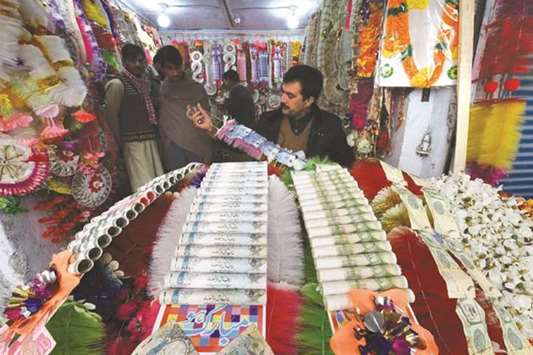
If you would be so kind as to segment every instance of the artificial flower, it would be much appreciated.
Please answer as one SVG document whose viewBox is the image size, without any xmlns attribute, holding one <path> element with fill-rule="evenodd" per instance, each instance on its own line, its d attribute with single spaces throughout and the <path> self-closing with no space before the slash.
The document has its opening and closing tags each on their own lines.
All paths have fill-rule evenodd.
<svg viewBox="0 0 533 355">
<path fill-rule="evenodd" d="M 0 132 L 8 132 L 13 130 L 17 128 L 25 128 L 29 126 L 33 120 L 33 116 L 26 114 L 17 112 L 7 117 L 3 117 L 3 119 L 0 118 Z"/>
<path fill-rule="evenodd" d="M 86 111 L 82 109 L 81 109 L 76 112 L 73 115 L 76 120 L 81 123 L 87 123 L 95 120 L 96 118 L 97 117 L 93 114 Z"/>
<path fill-rule="evenodd" d="M 5 139 L 0 145 L 0 162 L 2 162 L 2 169 L 0 169 L 0 195 L 5 196 L 22 196 L 34 191 L 45 181 L 48 175 L 49 164 L 47 154 L 33 149 L 10 139 Z"/>
<path fill-rule="evenodd" d="M 471 180 L 469 176 L 462 174 L 453 176 L 447 176 L 433 180 L 434 186 L 450 199 L 450 211 L 454 216 L 461 233 L 452 241 L 455 245 L 460 246 L 476 265 L 485 275 L 502 293 L 500 300 L 501 304 L 508 309 L 526 334 L 533 335 L 533 274 L 531 266 L 533 262 L 533 222 L 520 208 L 519 200 L 512 198 L 502 199 L 500 195 L 501 189 L 492 187 L 479 179 Z"/>
<path fill-rule="evenodd" d="M 41 108 L 40 109 L 36 111 L 36 115 L 44 118 L 51 119 L 55 118 L 59 115 L 60 109 L 58 105 L 56 104 L 52 104 Z"/>
<path fill-rule="evenodd" d="M 429 0 L 407 0 L 406 2 L 409 10 L 422 10 L 426 9 L 429 5 Z"/>
<path fill-rule="evenodd" d="M 6 116 L 10 116 L 13 110 L 13 107 L 10 99 L 8 95 L 4 94 L 0 94 L 0 115 L 6 117 Z"/>
<path fill-rule="evenodd" d="M 411 78 L 411 83 L 414 87 L 421 88 L 429 87 L 430 85 L 431 71 L 429 67 L 425 67 L 421 69 Z"/>
</svg>

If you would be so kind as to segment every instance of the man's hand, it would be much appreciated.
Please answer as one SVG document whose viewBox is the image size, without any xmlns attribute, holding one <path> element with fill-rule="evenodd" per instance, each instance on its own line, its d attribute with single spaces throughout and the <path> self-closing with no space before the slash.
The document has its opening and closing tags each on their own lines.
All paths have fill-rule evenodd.
<svg viewBox="0 0 533 355">
<path fill-rule="evenodd" d="M 216 133 L 216 129 L 213 124 L 213 120 L 207 111 L 202 107 L 199 102 L 195 107 L 187 104 L 187 109 L 186 114 L 193 124 L 196 127 L 206 131 L 212 136 Z"/>
</svg>

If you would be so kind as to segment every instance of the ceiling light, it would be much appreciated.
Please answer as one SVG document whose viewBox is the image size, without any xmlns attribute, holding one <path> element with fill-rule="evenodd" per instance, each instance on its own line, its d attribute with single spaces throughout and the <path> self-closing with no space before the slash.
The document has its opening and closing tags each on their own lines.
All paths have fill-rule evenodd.
<svg viewBox="0 0 533 355">
<path fill-rule="evenodd" d="M 170 26 L 171 21 L 168 15 L 167 15 L 163 13 L 158 16 L 157 21 L 158 25 L 163 28 L 166 28 Z"/>
<path fill-rule="evenodd" d="M 291 12 L 287 20 L 287 25 L 289 29 L 294 29 L 298 28 L 299 24 L 299 18 L 296 14 L 296 7 L 292 7 L 291 10 Z"/>
</svg>

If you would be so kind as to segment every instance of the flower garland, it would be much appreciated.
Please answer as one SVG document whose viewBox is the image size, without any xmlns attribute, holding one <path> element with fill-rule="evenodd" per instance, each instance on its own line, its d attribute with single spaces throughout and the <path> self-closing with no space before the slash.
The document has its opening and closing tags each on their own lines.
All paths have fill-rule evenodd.
<svg viewBox="0 0 533 355">
<path fill-rule="evenodd" d="M 366 4 L 368 9 L 361 9 L 369 15 L 366 21 L 360 28 L 358 45 L 359 51 L 356 61 L 356 72 L 358 78 L 371 78 L 374 74 L 377 59 L 377 55 L 379 48 L 379 37 L 381 34 L 381 27 L 383 16 L 383 4 L 380 2 Z"/>
<path fill-rule="evenodd" d="M 429 66 L 419 69 L 416 65 L 413 54 L 413 48 L 409 31 L 409 12 L 410 8 L 407 0 L 390 0 L 387 5 L 385 32 L 383 43 L 383 53 L 385 57 L 392 57 L 401 52 L 403 67 L 411 83 L 414 87 L 423 88 L 431 87 L 441 76 L 444 66 L 445 61 L 447 57 L 456 58 L 458 45 L 458 0 L 445 0 L 445 6 L 443 10 L 441 22 L 437 38 L 437 42 L 434 48 L 434 66 L 432 70 Z"/>
</svg>

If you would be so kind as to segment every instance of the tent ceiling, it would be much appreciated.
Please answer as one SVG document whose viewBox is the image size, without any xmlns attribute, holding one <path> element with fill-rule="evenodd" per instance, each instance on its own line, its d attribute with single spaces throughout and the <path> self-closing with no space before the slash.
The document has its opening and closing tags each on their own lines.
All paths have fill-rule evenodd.
<svg viewBox="0 0 533 355">
<path fill-rule="evenodd" d="M 196 29 L 209 30 L 225 29 L 234 30 L 288 30 L 287 19 L 294 13 L 299 19 L 299 28 L 304 28 L 310 15 L 318 6 L 321 0 L 150 0 L 122 0 L 134 9 L 156 24 L 158 15 L 165 11 L 172 21 L 168 30 L 192 30 Z M 163 10 L 167 6 L 166 10 Z"/>
</svg>

